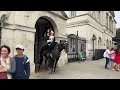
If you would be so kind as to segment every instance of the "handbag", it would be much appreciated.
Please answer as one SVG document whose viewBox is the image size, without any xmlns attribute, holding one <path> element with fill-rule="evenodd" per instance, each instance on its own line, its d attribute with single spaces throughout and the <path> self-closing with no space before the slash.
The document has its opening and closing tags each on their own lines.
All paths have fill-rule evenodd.
<svg viewBox="0 0 120 90">
<path fill-rule="evenodd" d="M 7 77 L 7 73 L 5 72 L 0 72 L 0 79 L 9 79 Z"/>
</svg>

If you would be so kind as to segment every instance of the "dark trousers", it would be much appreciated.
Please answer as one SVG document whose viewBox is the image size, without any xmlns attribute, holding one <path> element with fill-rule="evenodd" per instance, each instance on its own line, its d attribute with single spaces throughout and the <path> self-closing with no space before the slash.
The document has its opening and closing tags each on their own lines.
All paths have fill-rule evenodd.
<svg viewBox="0 0 120 90">
<path fill-rule="evenodd" d="M 105 68 L 109 68 L 107 66 L 109 62 L 109 58 L 106 57 L 106 58 Z"/>
</svg>

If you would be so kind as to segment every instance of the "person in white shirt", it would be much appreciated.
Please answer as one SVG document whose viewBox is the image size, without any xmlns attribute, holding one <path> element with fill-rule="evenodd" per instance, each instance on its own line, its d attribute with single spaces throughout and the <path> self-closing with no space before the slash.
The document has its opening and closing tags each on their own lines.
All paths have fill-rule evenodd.
<svg viewBox="0 0 120 90">
<path fill-rule="evenodd" d="M 108 46 L 105 52 L 106 56 L 105 54 L 106 58 L 105 69 L 110 69 L 107 67 L 110 59 L 110 51 Z"/>
</svg>

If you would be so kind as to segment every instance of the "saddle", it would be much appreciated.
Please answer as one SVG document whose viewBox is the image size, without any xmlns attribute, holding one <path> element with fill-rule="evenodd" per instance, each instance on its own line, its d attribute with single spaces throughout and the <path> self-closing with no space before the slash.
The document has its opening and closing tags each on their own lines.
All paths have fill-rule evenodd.
<svg viewBox="0 0 120 90">
<path fill-rule="evenodd" d="M 51 58 L 52 58 L 52 54 L 51 54 L 54 48 L 58 47 L 58 43 L 56 42 L 53 43 L 55 44 L 51 44 L 51 49 L 49 53 L 48 53 Z"/>
</svg>

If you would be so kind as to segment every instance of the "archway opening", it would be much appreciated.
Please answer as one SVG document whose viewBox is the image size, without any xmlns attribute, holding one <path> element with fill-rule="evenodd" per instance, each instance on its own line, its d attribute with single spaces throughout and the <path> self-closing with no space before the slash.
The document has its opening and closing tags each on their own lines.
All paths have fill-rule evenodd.
<svg viewBox="0 0 120 90">
<path fill-rule="evenodd" d="M 44 16 L 42 17 L 41 17 L 37 20 L 35 25 L 36 31 L 35 36 L 34 51 L 34 58 L 35 68 L 35 72 L 37 72 L 38 66 L 40 62 L 40 52 L 42 47 L 47 44 L 47 40 L 49 37 L 51 29 L 52 29 L 52 32 L 53 30 L 56 35 L 56 33 L 57 27 L 53 20 L 49 17 Z M 42 68 L 44 68 L 44 60 L 43 63 Z"/>
</svg>

